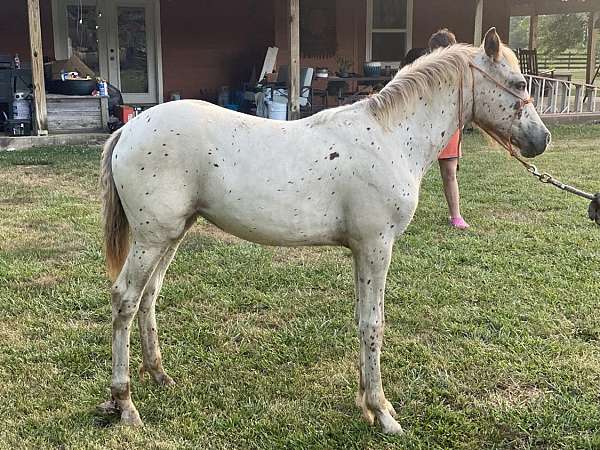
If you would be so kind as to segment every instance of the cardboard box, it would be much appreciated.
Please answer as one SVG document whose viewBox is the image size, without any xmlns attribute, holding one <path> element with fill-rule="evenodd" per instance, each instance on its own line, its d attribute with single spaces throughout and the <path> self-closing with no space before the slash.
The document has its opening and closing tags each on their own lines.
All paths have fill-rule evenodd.
<svg viewBox="0 0 600 450">
<path fill-rule="evenodd" d="M 61 72 L 78 72 L 80 77 L 85 78 L 89 76 L 91 79 L 96 78 L 96 74 L 79 58 L 74 55 L 67 60 L 60 60 L 45 64 L 45 75 L 48 80 L 61 80 Z"/>
</svg>

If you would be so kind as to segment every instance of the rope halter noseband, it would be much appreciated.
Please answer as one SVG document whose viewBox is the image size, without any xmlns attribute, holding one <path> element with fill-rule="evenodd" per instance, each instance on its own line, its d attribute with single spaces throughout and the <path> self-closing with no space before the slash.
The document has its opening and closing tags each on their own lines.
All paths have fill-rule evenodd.
<svg viewBox="0 0 600 450">
<path fill-rule="evenodd" d="M 512 129 L 514 122 L 521 114 L 526 105 L 534 103 L 531 97 L 524 98 L 517 92 L 504 85 L 482 69 L 470 62 L 468 63 L 472 73 L 472 93 L 473 97 L 472 110 L 472 120 L 485 132 L 500 145 L 504 148 L 527 169 L 527 171 L 544 183 L 551 184 L 560 189 L 590 200 L 595 200 L 600 197 L 600 192 L 594 195 L 581 190 L 561 182 L 547 173 L 543 173 L 539 172 L 536 166 L 524 160 L 512 146 Z M 483 126 L 475 120 L 475 83 L 473 70 L 477 70 L 480 74 L 503 90 L 515 97 L 518 101 L 515 107 L 515 113 L 510 124 L 507 141 L 505 141 L 494 131 L 490 130 Z M 463 111 L 464 105 L 463 78 L 461 75 L 459 89 L 459 121 L 460 139 L 462 142 L 462 131 L 464 123 Z"/>
<path fill-rule="evenodd" d="M 482 69 L 469 61 L 469 67 L 472 73 L 472 94 L 473 98 L 472 109 L 472 121 L 474 122 L 493 139 L 510 153 L 510 155 L 524 163 L 516 150 L 514 150 L 512 143 L 512 130 L 514 122 L 521 115 L 524 108 L 529 104 L 533 104 L 533 99 L 530 97 L 524 98 L 517 92 L 504 85 Z M 480 73 L 487 79 L 500 88 L 514 97 L 518 100 L 513 117 L 509 126 L 508 137 L 506 141 L 499 136 L 496 132 L 488 129 L 475 120 L 475 79 L 473 70 L 477 70 Z M 459 129 L 462 130 L 464 124 L 463 111 L 463 79 L 461 76 L 459 88 Z"/>
</svg>

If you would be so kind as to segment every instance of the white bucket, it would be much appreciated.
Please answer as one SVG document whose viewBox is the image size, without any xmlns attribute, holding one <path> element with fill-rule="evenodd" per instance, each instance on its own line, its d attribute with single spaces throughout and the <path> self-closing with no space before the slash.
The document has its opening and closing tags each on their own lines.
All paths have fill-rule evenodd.
<svg viewBox="0 0 600 450">
<path fill-rule="evenodd" d="M 25 94 L 20 92 L 15 93 L 15 94 L 12 106 L 12 118 L 18 120 L 30 120 L 30 105 L 29 100 L 25 99 Z"/>
<path fill-rule="evenodd" d="M 283 120 L 283 121 L 287 120 L 287 102 L 285 103 L 280 102 L 276 101 L 268 101 L 268 118 L 276 120 Z"/>
</svg>

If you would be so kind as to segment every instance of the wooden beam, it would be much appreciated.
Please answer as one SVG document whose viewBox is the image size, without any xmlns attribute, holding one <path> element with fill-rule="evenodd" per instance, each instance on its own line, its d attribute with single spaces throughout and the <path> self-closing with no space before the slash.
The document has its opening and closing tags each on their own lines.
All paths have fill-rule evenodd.
<svg viewBox="0 0 600 450">
<path fill-rule="evenodd" d="M 529 36 L 529 41 L 528 48 L 532 50 L 537 48 L 538 44 L 538 26 L 539 20 L 538 22 L 539 15 L 530 15 Z"/>
<path fill-rule="evenodd" d="M 288 106 L 288 120 L 295 120 L 300 118 L 300 107 L 299 103 L 300 91 L 300 60 L 299 11 L 299 0 L 289 0 L 290 9 L 289 22 L 290 22 L 289 33 L 290 62 L 289 71 Z"/>
<path fill-rule="evenodd" d="M 598 34 L 595 29 L 596 25 L 600 19 L 600 11 L 589 12 L 588 27 L 587 57 L 586 74 L 586 82 L 590 84 L 595 74 L 596 64 L 596 54 L 598 39 Z"/>
<path fill-rule="evenodd" d="M 484 0 L 477 0 L 476 3 L 475 13 L 474 36 L 474 41 L 473 39 L 474 46 L 478 46 L 482 44 L 483 24 L 483 6 Z"/>
<path fill-rule="evenodd" d="M 31 55 L 33 92 L 34 98 L 34 120 L 33 127 L 35 132 L 39 135 L 44 135 L 48 134 L 46 97 L 45 88 L 41 30 L 39 0 L 27 0 L 28 4 L 28 15 Z"/>
</svg>

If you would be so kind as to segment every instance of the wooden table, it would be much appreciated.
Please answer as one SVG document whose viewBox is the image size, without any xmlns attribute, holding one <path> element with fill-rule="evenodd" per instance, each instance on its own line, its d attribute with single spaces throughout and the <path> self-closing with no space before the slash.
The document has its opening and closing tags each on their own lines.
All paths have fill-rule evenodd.
<svg viewBox="0 0 600 450">
<path fill-rule="evenodd" d="M 348 77 L 330 76 L 326 79 L 329 81 L 340 82 L 355 82 L 358 84 L 374 84 L 378 82 L 383 82 L 387 83 L 387 82 L 391 81 L 392 77 L 390 76 L 380 76 L 374 77 L 358 76 Z"/>
<path fill-rule="evenodd" d="M 374 77 L 358 76 L 346 77 L 330 76 L 326 79 L 328 83 L 336 83 L 338 86 L 338 103 L 342 103 L 347 104 L 352 103 L 357 100 L 362 96 L 372 92 L 371 88 L 377 84 L 387 84 L 394 77 L 390 76 L 378 76 Z M 343 91 L 347 83 L 356 83 L 356 91 L 344 99 L 343 95 Z"/>
</svg>

